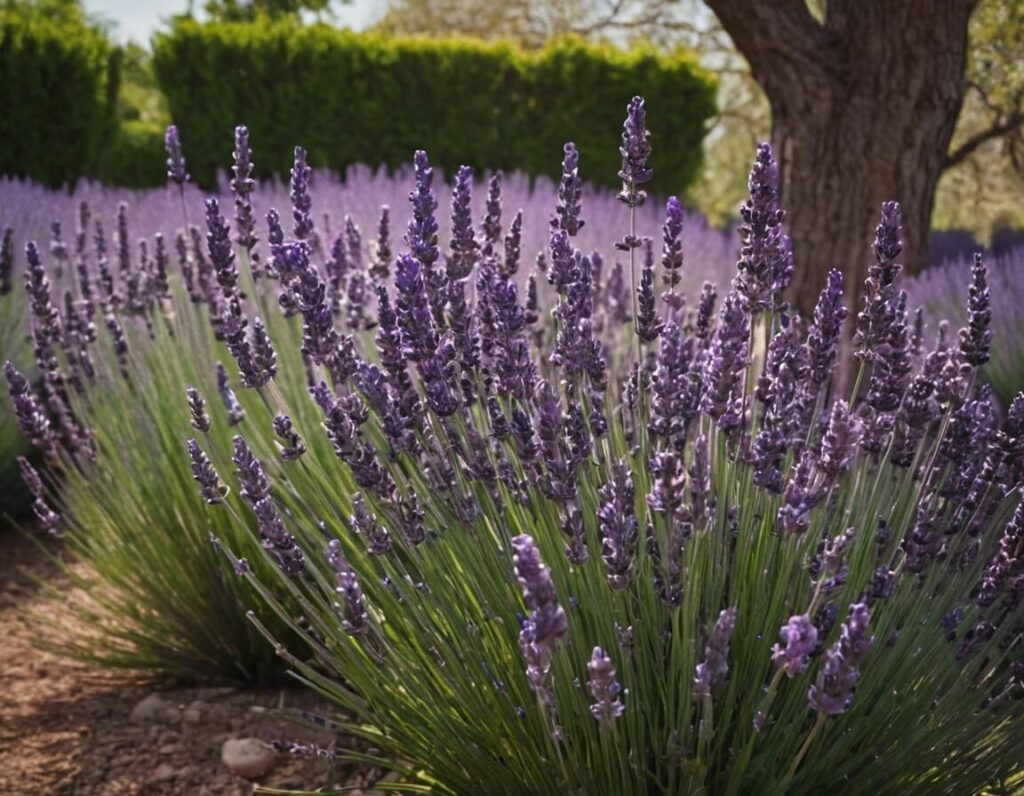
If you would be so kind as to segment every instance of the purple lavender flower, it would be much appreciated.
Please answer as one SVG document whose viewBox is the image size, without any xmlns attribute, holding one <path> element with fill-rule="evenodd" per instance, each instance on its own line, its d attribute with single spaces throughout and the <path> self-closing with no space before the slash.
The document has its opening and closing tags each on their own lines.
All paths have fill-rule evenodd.
<svg viewBox="0 0 1024 796">
<path fill-rule="evenodd" d="M 25 284 L 30 302 L 30 310 L 34 333 L 46 343 L 58 343 L 62 336 L 62 330 L 60 312 L 52 301 L 51 288 L 37 245 L 31 241 L 26 244 L 25 253 L 28 269 L 25 275 Z"/>
<path fill-rule="evenodd" d="M 568 631 L 567 619 L 557 597 L 549 569 L 543 562 L 532 538 L 528 535 L 522 534 L 512 538 L 514 572 L 523 594 L 525 604 L 532 613 L 530 618 L 534 629 L 532 643 L 549 654 L 556 650 L 559 640 Z"/>
<path fill-rule="evenodd" d="M 834 537 L 822 540 L 819 546 L 818 554 L 809 567 L 811 576 L 819 585 L 823 594 L 827 594 L 845 583 L 848 575 L 848 566 L 846 562 L 846 556 L 855 532 L 854 527 L 849 527 L 842 533 Z"/>
<path fill-rule="evenodd" d="M 381 205 L 380 212 L 377 239 L 375 243 L 373 262 L 370 268 L 370 274 L 376 284 L 383 283 L 390 275 L 390 265 L 392 258 L 392 254 L 390 238 L 390 209 L 388 205 Z"/>
<path fill-rule="evenodd" d="M 273 427 L 275 434 L 283 443 L 280 447 L 281 456 L 285 461 L 299 459 L 306 451 L 306 447 L 300 436 L 294 428 L 291 418 L 286 415 L 276 415 L 273 420 Z"/>
<path fill-rule="evenodd" d="M 742 374 L 747 364 L 747 349 L 750 329 L 747 314 L 744 309 L 742 296 L 734 290 L 727 295 L 719 315 L 719 322 L 713 337 L 703 379 L 704 389 L 701 409 L 709 416 L 714 419 L 723 430 L 733 427 L 738 421 L 736 414 L 737 392 Z"/>
<path fill-rule="evenodd" d="M 53 533 L 62 521 L 61 515 L 52 509 L 47 501 L 47 495 L 41 478 L 36 470 L 24 456 L 18 456 L 16 460 L 21 472 L 22 479 L 33 498 L 33 512 L 41 528 Z"/>
<path fill-rule="evenodd" d="M 843 277 L 840 269 L 831 269 L 828 275 L 826 286 L 822 291 L 814 310 L 814 321 L 809 329 L 806 344 L 809 355 L 809 383 L 815 388 L 819 387 L 827 381 L 835 368 L 841 331 L 848 313 L 843 303 Z"/>
<path fill-rule="evenodd" d="M 562 173 L 558 190 L 558 204 L 551 222 L 551 228 L 562 230 L 569 236 L 575 236 L 583 227 L 585 223 L 579 218 L 581 210 L 582 180 L 579 175 L 579 154 L 574 143 L 569 142 L 564 145 L 564 154 L 562 164 Z"/>
<path fill-rule="evenodd" d="M 816 648 L 818 640 L 818 631 L 807 614 L 792 616 L 779 632 L 779 638 L 783 645 L 775 644 L 772 648 L 772 662 L 776 667 L 785 671 L 787 677 L 792 678 L 803 673 L 809 664 L 811 656 Z"/>
<path fill-rule="evenodd" d="M 823 496 L 819 487 L 814 482 L 815 458 L 812 452 L 805 449 L 797 463 L 790 468 L 790 476 L 783 495 L 783 504 L 778 508 L 777 519 L 786 534 L 803 533 L 808 529 L 810 520 L 809 513 L 819 503 Z"/>
<path fill-rule="evenodd" d="M 226 299 L 238 291 L 238 273 L 235 261 L 235 255 L 230 236 L 230 228 L 220 212 L 218 199 L 210 196 L 206 201 L 207 243 L 210 260 L 215 272 L 217 280 Z"/>
<path fill-rule="evenodd" d="M 883 202 L 881 220 L 877 228 L 873 249 L 875 261 L 869 268 L 869 275 L 865 282 L 864 308 L 858 313 L 854 343 L 857 348 L 856 356 L 871 359 L 878 348 L 889 344 L 897 299 L 895 282 L 903 267 L 894 262 L 902 248 L 900 237 L 901 226 L 899 202 Z"/>
<path fill-rule="evenodd" d="M 686 382 L 690 367 L 694 359 L 694 338 L 685 337 L 676 323 L 670 321 L 663 324 L 656 367 L 652 377 L 651 389 L 652 393 L 650 427 L 652 432 L 669 440 L 684 431 L 686 422 L 692 418 L 694 407 L 685 406 Z"/>
<path fill-rule="evenodd" d="M 367 418 L 365 408 L 357 395 L 345 395 L 335 398 L 325 383 L 321 382 L 309 390 L 324 413 L 324 428 L 337 456 L 348 465 L 357 485 L 372 492 L 389 501 L 395 486 L 388 470 L 379 464 L 376 447 L 364 440 L 360 426 Z"/>
<path fill-rule="evenodd" d="M 182 151 L 178 130 L 175 125 L 170 125 L 166 130 L 164 142 L 168 157 L 166 162 L 168 179 L 180 186 L 191 179 L 186 169 L 186 163 Z"/>
<path fill-rule="evenodd" d="M 312 205 L 312 199 L 309 192 L 310 179 L 312 172 L 306 161 L 307 153 L 303 147 L 296 146 L 294 150 L 294 160 L 290 175 L 290 194 L 293 217 L 293 235 L 300 240 L 312 240 L 314 236 L 314 225 L 310 212 Z"/>
<path fill-rule="evenodd" d="M 228 423 L 232 426 L 239 424 L 244 420 L 245 413 L 230 385 L 228 374 L 222 363 L 218 362 L 216 365 L 216 374 L 219 393 L 223 404 L 228 413 Z"/>
<path fill-rule="evenodd" d="M 602 543 L 602 555 L 610 588 L 619 590 L 627 588 L 630 582 L 637 532 L 637 519 L 635 515 L 633 482 L 626 462 L 621 460 L 612 464 L 612 475 L 608 482 L 599 489 L 602 502 L 598 512 L 599 527 Z"/>
<path fill-rule="evenodd" d="M 711 323 L 717 298 L 717 289 L 709 282 L 704 282 L 698 304 L 696 318 L 694 324 L 694 331 L 697 338 L 704 342 L 708 342 L 711 331 Z"/>
<path fill-rule="evenodd" d="M 338 606 L 344 613 L 342 628 L 350 635 L 362 635 L 368 631 L 368 617 L 363 594 L 356 574 L 344 556 L 339 539 L 332 539 L 327 546 L 327 561 L 336 574 L 337 593 L 342 599 L 342 605 Z"/>
<path fill-rule="evenodd" d="M 648 343 L 656 340 L 661 332 L 662 323 L 657 316 L 656 301 L 653 286 L 654 279 L 653 258 L 649 256 L 642 270 L 640 283 L 637 287 L 637 322 L 636 331 L 641 340 Z M 649 239 L 646 244 L 649 254 L 651 245 Z"/>
<path fill-rule="evenodd" d="M 826 428 L 822 436 L 821 451 L 818 463 L 818 469 L 825 474 L 827 483 L 832 483 L 848 470 L 856 454 L 859 441 L 862 434 L 862 425 L 859 418 L 851 414 L 846 401 L 839 399 L 833 403 Z"/>
<path fill-rule="evenodd" d="M 377 518 L 368 508 L 362 494 L 356 492 L 352 504 L 352 513 L 348 519 L 354 533 L 367 541 L 367 553 L 376 556 L 386 554 L 392 547 L 389 531 L 377 522 Z"/>
<path fill-rule="evenodd" d="M 712 692 L 726 681 L 729 670 L 728 661 L 731 636 L 735 627 L 737 608 L 733 606 L 721 612 L 704 648 L 704 660 L 696 666 L 693 687 L 693 698 L 698 699 L 711 696 Z"/>
<path fill-rule="evenodd" d="M 782 226 L 784 213 L 779 204 L 778 167 L 769 144 L 761 143 L 748 180 L 749 198 L 740 209 L 743 225 L 739 228 L 743 243 L 737 267 L 738 273 L 734 281 L 734 288 L 742 297 L 745 310 L 752 315 L 777 305 L 777 291 L 788 282 L 788 274 L 791 270 L 791 254 L 787 237 Z"/>
<path fill-rule="evenodd" d="M 595 701 L 591 706 L 590 710 L 595 719 L 604 724 L 609 724 L 624 713 L 625 708 L 620 699 L 621 687 L 616 680 L 616 672 L 611 659 L 599 645 L 594 649 L 587 667 L 589 677 L 588 688 Z"/>
<path fill-rule="evenodd" d="M 878 413 L 892 413 L 898 408 L 904 396 L 912 367 L 908 330 L 908 318 L 906 310 L 906 292 L 900 291 L 892 296 L 886 326 L 886 336 L 881 339 L 872 353 L 873 366 L 868 391 L 867 404 Z"/>
<path fill-rule="evenodd" d="M 214 505 L 222 502 L 227 490 L 220 483 L 217 473 L 209 459 L 195 439 L 191 438 L 187 442 L 187 448 L 191 461 L 191 467 L 193 478 L 200 486 L 200 496 L 210 505 Z"/>
<path fill-rule="evenodd" d="M 254 278 L 262 275 L 258 260 L 258 254 L 254 249 L 259 239 L 255 233 L 255 218 L 251 198 L 256 184 L 252 176 L 253 167 L 248 128 L 240 125 L 235 127 L 235 146 L 233 154 L 234 164 L 232 168 L 233 176 L 231 184 L 234 194 L 236 233 L 235 241 L 247 251 Z"/>
<path fill-rule="evenodd" d="M 462 280 L 470 276 L 479 256 L 479 244 L 474 235 L 471 213 L 473 170 L 468 166 L 460 166 L 452 192 L 452 204 L 450 253 L 446 256 L 448 281 Z"/>
<path fill-rule="evenodd" d="M 1014 580 L 1018 583 L 1018 588 L 1024 585 L 1024 502 L 1019 502 L 1011 519 L 1007 524 L 1000 539 L 999 549 L 992 559 L 984 574 L 983 578 L 975 597 L 975 602 L 982 607 L 988 606 L 995 602 L 1001 592 Z"/>
<path fill-rule="evenodd" d="M 487 198 L 485 204 L 485 215 L 482 225 L 483 238 L 482 255 L 488 258 L 493 257 L 497 246 L 501 240 L 502 232 L 501 216 L 502 212 L 502 180 L 503 176 L 501 170 L 492 174 L 488 182 Z"/>
<path fill-rule="evenodd" d="M 55 437 L 48 416 L 31 389 L 28 380 L 14 366 L 11 362 L 7 361 L 3 367 L 8 386 L 8 390 L 14 409 L 15 416 L 21 431 L 28 441 L 41 450 L 48 460 L 56 461 L 58 457 Z"/>
<path fill-rule="evenodd" d="M 510 226 L 509 232 L 504 239 L 504 258 L 501 270 L 501 277 L 508 278 L 518 272 L 521 256 L 521 247 L 523 216 L 523 210 L 518 210 Z"/>
<path fill-rule="evenodd" d="M 961 360 L 975 367 L 979 367 L 989 360 L 992 340 L 990 296 L 987 281 L 987 270 L 980 253 L 976 253 L 972 270 L 972 282 L 969 290 L 968 309 L 968 324 L 959 332 L 959 347 Z"/>
<path fill-rule="evenodd" d="M 623 159 L 621 168 L 618 175 L 623 182 L 623 187 L 617 198 L 631 208 L 642 206 L 647 194 L 637 187 L 651 180 L 653 171 L 647 166 L 646 162 L 651 153 L 650 134 L 646 127 L 646 112 L 643 97 L 635 96 L 627 106 L 627 117 L 624 124 L 620 153 Z"/>
<path fill-rule="evenodd" d="M 670 290 L 671 299 L 665 299 L 672 308 L 677 310 L 681 308 L 682 296 L 676 296 L 675 291 L 681 280 L 683 262 L 682 233 L 685 215 L 681 204 L 675 195 L 668 198 L 666 206 L 666 219 L 662 229 L 662 254 L 661 263 L 664 270 L 662 281 Z"/>
<path fill-rule="evenodd" d="M 205 433 L 209 431 L 212 423 L 210 417 L 205 410 L 205 400 L 195 387 L 189 386 L 186 391 L 192 426 L 199 431 Z"/>
<path fill-rule="evenodd" d="M 858 667 L 872 646 L 874 638 L 867 633 L 870 619 L 870 609 L 866 603 L 857 603 L 850 606 L 848 618 L 843 624 L 839 640 L 824 652 L 824 663 L 815 683 L 810 686 L 808 697 L 811 708 L 827 715 L 837 715 L 845 712 L 852 702 L 854 689 L 859 678 Z"/>
<path fill-rule="evenodd" d="M 9 226 L 4 229 L 2 241 L 0 244 L 0 295 L 4 295 L 10 293 L 12 288 L 12 278 L 14 261 L 13 244 L 13 229 Z"/>
</svg>

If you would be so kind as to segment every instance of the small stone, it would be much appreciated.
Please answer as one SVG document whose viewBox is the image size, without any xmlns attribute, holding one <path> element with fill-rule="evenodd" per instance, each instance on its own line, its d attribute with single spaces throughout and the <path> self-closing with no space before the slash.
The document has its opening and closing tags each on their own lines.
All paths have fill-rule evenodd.
<svg viewBox="0 0 1024 796">
<path fill-rule="evenodd" d="M 167 763 L 162 763 L 153 771 L 148 780 L 154 783 L 165 782 L 177 777 L 177 773 L 173 766 Z"/>
<path fill-rule="evenodd" d="M 177 722 L 180 718 L 180 711 L 157 694 L 151 694 L 135 705 L 130 714 L 130 720 L 137 724 L 167 724 Z"/>
<path fill-rule="evenodd" d="M 224 765 L 234 774 L 245 779 L 255 779 L 271 771 L 275 767 L 276 757 L 274 751 L 261 741 L 255 738 L 243 738 L 239 739 L 229 739 L 223 743 L 221 758 Z"/>
<path fill-rule="evenodd" d="M 202 716 L 205 703 L 200 700 L 195 700 L 188 705 L 184 710 L 182 716 L 183 721 L 187 724 L 197 724 L 202 720 Z"/>
</svg>

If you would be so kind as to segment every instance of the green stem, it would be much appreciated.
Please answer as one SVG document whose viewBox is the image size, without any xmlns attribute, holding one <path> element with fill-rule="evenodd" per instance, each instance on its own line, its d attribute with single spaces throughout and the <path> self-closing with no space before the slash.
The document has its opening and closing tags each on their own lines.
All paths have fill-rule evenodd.
<svg viewBox="0 0 1024 796">
<path fill-rule="evenodd" d="M 816 721 L 790 765 L 787 772 L 783 785 L 783 792 L 789 782 L 795 774 L 802 760 L 806 755 L 810 747 L 822 728 L 827 717 L 824 712 L 818 712 Z"/>
</svg>

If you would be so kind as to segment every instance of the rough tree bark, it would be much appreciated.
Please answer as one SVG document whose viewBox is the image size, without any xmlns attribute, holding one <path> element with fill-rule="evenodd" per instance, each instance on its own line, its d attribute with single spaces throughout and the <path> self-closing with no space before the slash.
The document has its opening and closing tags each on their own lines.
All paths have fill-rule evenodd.
<svg viewBox="0 0 1024 796">
<path fill-rule="evenodd" d="M 705 0 L 751 66 L 752 73 L 768 97 L 772 109 L 773 143 L 780 166 L 782 197 L 797 264 L 791 296 L 801 312 L 810 312 L 831 266 L 844 270 L 849 305 L 854 313 L 871 255 L 869 249 L 882 201 L 896 198 L 903 206 L 905 268 L 911 273 L 923 267 L 937 182 L 947 162 L 947 152 L 965 94 L 968 22 L 976 0 L 828 0 L 824 22 L 814 19 L 804 0 Z"/>
</svg>

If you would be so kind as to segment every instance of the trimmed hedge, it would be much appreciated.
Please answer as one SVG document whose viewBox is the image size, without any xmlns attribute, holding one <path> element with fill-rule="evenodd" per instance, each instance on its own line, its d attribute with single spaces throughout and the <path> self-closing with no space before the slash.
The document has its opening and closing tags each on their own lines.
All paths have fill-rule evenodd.
<svg viewBox="0 0 1024 796">
<path fill-rule="evenodd" d="M 94 173 L 102 150 L 115 128 L 115 108 L 119 77 L 120 54 L 100 31 L 78 24 L 51 20 L 36 16 L 27 18 L 13 13 L 0 13 L 0 174 L 26 176 L 52 186 L 70 182 L 82 175 Z"/>
<path fill-rule="evenodd" d="M 132 188 L 142 188 L 162 185 L 166 180 L 166 155 L 164 147 L 165 128 L 154 122 L 135 119 L 122 121 L 110 143 L 104 149 L 99 160 L 96 175 L 104 184 Z"/>
<path fill-rule="evenodd" d="M 427 148 L 433 162 L 450 174 L 461 162 L 480 168 L 520 169 L 534 175 L 558 173 L 562 143 L 571 139 L 580 148 L 583 174 L 587 180 L 614 185 L 621 160 L 613 145 L 631 95 L 642 93 L 647 100 L 655 150 L 653 191 L 682 193 L 698 174 L 707 119 L 715 113 L 715 83 L 687 53 L 660 54 L 650 48 L 625 51 L 561 39 L 538 52 L 523 52 L 508 44 L 459 39 L 391 39 L 318 25 L 303 27 L 290 22 L 198 23 L 187 19 L 154 41 L 154 70 L 182 136 L 191 174 L 200 184 L 213 185 L 216 171 L 230 164 L 233 125 L 244 123 L 251 129 L 260 174 L 287 174 L 294 144 L 307 147 L 312 165 L 342 170 L 354 162 L 395 167 L 409 161 L 415 148 Z"/>
</svg>

